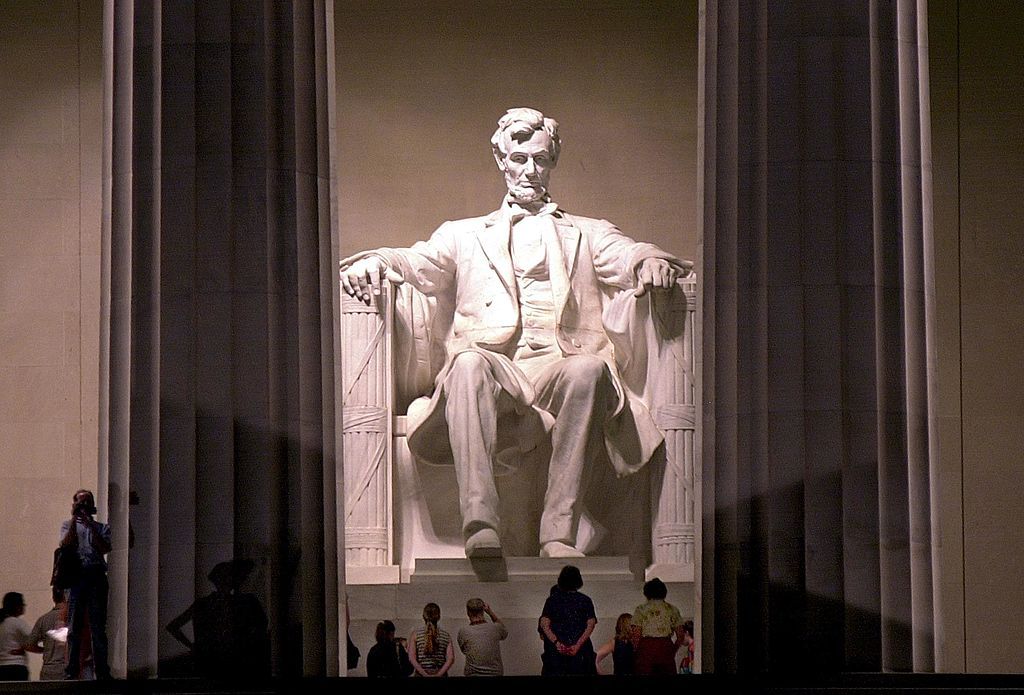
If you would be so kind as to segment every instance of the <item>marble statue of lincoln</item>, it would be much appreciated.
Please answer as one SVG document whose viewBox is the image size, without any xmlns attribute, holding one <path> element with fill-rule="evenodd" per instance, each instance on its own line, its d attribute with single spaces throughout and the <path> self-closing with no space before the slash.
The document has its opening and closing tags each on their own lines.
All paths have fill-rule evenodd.
<svg viewBox="0 0 1024 695">
<path fill-rule="evenodd" d="M 637 295 L 671 288 L 693 266 L 650 244 L 633 241 L 607 221 L 570 214 L 552 201 L 547 187 L 561 150 L 557 122 L 530 108 L 513 108 L 501 117 L 491 141 L 494 157 L 509 189 L 498 210 L 485 216 L 443 223 L 429 238 L 408 248 L 384 248 L 363 252 L 341 261 L 341 282 L 345 293 L 369 303 L 383 282 L 406 283 L 437 300 L 438 309 L 451 313 L 445 338 L 446 361 L 436 379 L 429 405 L 409 430 L 408 447 L 420 462 L 455 465 L 466 553 L 469 558 L 501 556 L 499 507 L 495 477 L 500 425 L 535 415 L 550 434 L 551 456 L 540 524 L 541 557 L 582 557 L 575 542 L 588 466 L 606 458 L 620 476 L 640 470 L 663 440 L 644 404 L 623 385 L 602 314 L 612 296 L 625 291 Z"/>
</svg>

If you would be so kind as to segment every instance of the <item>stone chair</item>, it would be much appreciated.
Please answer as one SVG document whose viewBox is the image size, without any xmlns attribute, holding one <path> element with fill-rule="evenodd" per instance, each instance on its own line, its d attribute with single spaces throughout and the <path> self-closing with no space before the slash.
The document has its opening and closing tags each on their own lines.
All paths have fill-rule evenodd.
<svg viewBox="0 0 1024 695">
<path fill-rule="evenodd" d="M 386 288 L 369 306 L 342 293 L 340 369 L 342 376 L 344 491 L 344 554 L 348 584 L 387 584 L 410 580 L 419 558 L 465 558 L 454 468 L 417 464 L 405 443 L 407 414 L 422 406 L 445 359 L 443 315 L 431 300 L 406 285 Z M 691 275 L 670 292 L 652 292 L 638 299 L 625 290 L 611 300 L 617 307 L 613 343 L 644 344 L 643 359 L 632 359 L 618 365 L 624 383 L 643 399 L 666 440 L 650 464 L 634 475 L 616 478 L 608 461 L 594 461 L 576 545 L 590 556 L 627 556 L 632 572 L 675 582 L 693 582 L 700 519 L 699 478 L 699 448 L 696 438 L 697 374 L 694 363 L 695 347 L 696 279 Z M 506 556 L 537 557 L 537 530 L 546 481 L 548 442 L 544 441 L 526 456 L 500 457 L 496 473 L 501 504 L 502 542 Z M 631 353 L 617 348 L 616 355 Z"/>
</svg>

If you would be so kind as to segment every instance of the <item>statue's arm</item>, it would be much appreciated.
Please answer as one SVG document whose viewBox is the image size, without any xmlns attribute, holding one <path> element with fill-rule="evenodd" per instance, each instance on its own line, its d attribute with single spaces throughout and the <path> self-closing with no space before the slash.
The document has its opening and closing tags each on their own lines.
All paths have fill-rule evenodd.
<svg viewBox="0 0 1024 695">
<path fill-rule="evenodd" d="M 638 297 L 651 288 L 669 288 L 673 286 L 677 278 L 684 277 L 690 273 L 693 263 L 676 257 L 653 244 L 645 242 L 638 242 L 624 234 L 613 225 L 602 219 L 592 225 L 591 240 L 594 265 L 601 282 L 622 289 L 635 289 Z"/>
<path fill-rule="evenodd" d="M 452 223 L 444 223 L 428 240 L 418 242 L 408 248 L 380 248 L 359 253 L 342 260 L 340 265 L 342 287 L 345 292 L 368 302 L 371 294 L 378 294 L 382 283 L 386 280 L 394 284 L 408 282 L 423 294 L 434 295 L 444 292 L 452 285 L 458 263 L 457 255 L 457 235 Z"/>
</svg>

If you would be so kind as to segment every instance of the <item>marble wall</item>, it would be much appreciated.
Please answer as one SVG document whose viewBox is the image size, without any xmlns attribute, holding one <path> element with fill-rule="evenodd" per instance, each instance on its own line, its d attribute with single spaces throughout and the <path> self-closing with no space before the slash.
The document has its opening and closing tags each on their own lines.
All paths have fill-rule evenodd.
<svg viewBox="0 0 1024 695">
<path fill-rule="evenodd" d="M 15 590 L 26 594 L 30 621 L 50 608 L 49 576 L 61 519 L 69 515 L 71 496 L 78 487 L 95 487 L 97 478 L 97 401 L 100 281 L 101 163 L 102 129 L 102 0 L 64 0 L 42 3 L 29 0 L 10 0 L 0 4 L 0 344 L 0 487 L 4 500 L 0 537 L 5 561 L 0 564 L 0 592 Z"/>
<path fill-rule="evenodd" d="M 1019 78 L 1024 65 L 1019 39 L 1024 26 L 1024 6 L 1011 0 L 976 3 L 936 0 L 930 1 L 931 91 L 935 193 L 936 288 L 938 296 L 939 421 L 944 579 L 941 594 L 946 622 L 946 648 L 951 669 L 972 672 L 1021 672 L 1024 635 L 1019 627 L 1024 620 L 1024 527 L 1019 521 L 1024 474 L 1021 458 L 1024 442 L 1024 373 L 1019 356 L 1024 352 L 1024 311 L 1019 284 L 1024 272 L 1024 200 L 1019 193 L 1024 176 L 1024 142 L 1020 127 L 1024 111 L 1024 86 Z"/>
<path fill-rule="evenodd" d="M 698 238 L 697 123 L 697 0 L 644 2 L 621 0 L 590 3 L 556 0 L 532 10 L 537 16 L 513 16 L 507 3 L 492 0 L 425 3 L 402 0 L 383 3 L 338 3 L 336 9 L 338 168 L 340 187 L 340 240 L 342 257 L 369 246 L 405 246 L 428 235 L 445 220 L 485 214 L 496 208 L 506 188 L 491 156 L 489 141 L 499 116 L 509 107 L 532 106 L 559 120 L 563 147 L 559 166 L 552 176 L 552 196 L 571 212 L 609 219 L 628 234 L 688 258 L 695 258 Z"/>
</svg>

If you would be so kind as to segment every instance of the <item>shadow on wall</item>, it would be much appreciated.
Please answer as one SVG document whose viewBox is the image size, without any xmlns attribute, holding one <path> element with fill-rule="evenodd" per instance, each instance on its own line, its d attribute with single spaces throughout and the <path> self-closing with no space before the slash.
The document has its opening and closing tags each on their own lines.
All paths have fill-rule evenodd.
<svg viewBox="0 0 1024 695">
<path fill-rule="evenodd" d="M 199 598 L 166 626 L 167 631 L 190 651 L 186 654 L 161 660 L 160 675 L 167 677 L 196 676 L 211 678 L 269 678 L 271 674 L 270 641 L 267 615 L 256 595 L 242 591 L 242 587 L 254 567 L 253 562 L 247 559 L 235 559 L 216 564 L 207 576 L 216 588 L 206 596 Z M 190 623 L 193 637 L 189 638 L 183 629 Z"/>
<path fill-rule="evenodd" d="M 715 606 L 704 615 L 704 622 L 713 621 L 715 644 L 713 659 L 717 672 L 754 676 L 766 674 L 785 677 L 807 674 L 882 673 L 884 652 L 889 670 L 910 672 L 916 638 L 920 649 L 931 650 L 932 630 L 918 630 L 897 615 L 882 617 L 882 544 L 879 540 L 877 512 L 872 516 L 867 500 L 861 500 L 855 512 L 843 497 L 843 472 L 837 471 L 794 485 L 780 485 L 764 494 L 753 494 L 739 504 L 715 509 L 715 522 L 718 532 L 714 550 Z M 909 584 L 905 595 L 894 597 L 893 613 L 909 615 L 911 598 Z M 731 528 L 738 536 L 723 543 L 722 528 Z M 857 519 L 867 524 L 857 529 Z"/>
</svg>

